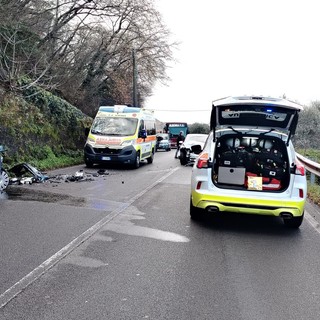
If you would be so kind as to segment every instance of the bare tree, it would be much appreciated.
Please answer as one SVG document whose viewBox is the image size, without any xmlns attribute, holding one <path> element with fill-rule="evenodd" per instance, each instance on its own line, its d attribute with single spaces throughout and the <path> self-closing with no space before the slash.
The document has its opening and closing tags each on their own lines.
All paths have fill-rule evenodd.
<svg viewBox="0 0 320 320">
<path fill-rule="evenodd" d="M 23 88 L 27 85 L 40 85 L 54 88 L 64 96 L 81 108 L 90 110 L 97 107 L 101 99 L 110 99 L 120 103 L 126 103 L 132 90 L 132 61 L 131 54 L 133 47 L 136 51 L 136 59 L 138 67 L 140 100 L 149 95 L 156 79 L 163 82 L 167 81 L 166 70 L 167 63 L 172 59 L 172 49 L 177 44 L 169 42 L 169 32 L 163 24 L 159 13 L 155 10 L 152 0 L 58 0 L 47 1 L 35 0 L 0 0 L 1 11 L 0 16 L 1 61 L 0 79 L 1 83 L 8 83 L 11 88 Z M 18 80 L 23 76 L 29 77 L 29 82 L 23 82 L 24 87 Z"/>
</svg>

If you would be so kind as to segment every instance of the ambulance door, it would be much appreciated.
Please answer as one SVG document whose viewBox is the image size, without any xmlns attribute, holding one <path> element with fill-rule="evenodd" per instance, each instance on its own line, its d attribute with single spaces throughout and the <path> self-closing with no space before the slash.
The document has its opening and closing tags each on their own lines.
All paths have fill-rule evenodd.
<svg viewBox="0 0 320 320">
<path fill-rule="evenodd" d="M 148 136 L 147 134 L 146 138 L 138 138 L 141 150 L 141 158 L 145 158 L 150 156 L 152 148 L 152 143 L 149 138 L 148 140 Z M 145 122 L 142 118 L 140 121 L 139 133 L 140 132 L 144 131 L 146 134 L 147 132 L 145 125 Z"/>
</svg>

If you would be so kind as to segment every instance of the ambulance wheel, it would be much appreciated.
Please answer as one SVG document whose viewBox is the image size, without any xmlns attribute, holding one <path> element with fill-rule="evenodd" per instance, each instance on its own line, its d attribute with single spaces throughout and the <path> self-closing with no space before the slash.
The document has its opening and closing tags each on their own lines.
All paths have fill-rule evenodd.
<svg viewBox="0 0 320 320">
<path fill-rule="evenodd" d="M 135 169 L 138 169 L 140 166 L 140 152 L 136 152 L 136 157 L 133 163 L 133 166 L 131 166 Z"/>
<path fill-rule="evenodd" d="M 147 158 L 147 162 L 150 164 L 153 163 L 154 155 L 154 150 L 153 150 L 149 158 Z"/>
<path fill-rule="evenodd" d="M 94 164 L 93 162 L 86 160 L 85 161 L 86 167 L 89 168 L 93 168 Z"/>
</svg>

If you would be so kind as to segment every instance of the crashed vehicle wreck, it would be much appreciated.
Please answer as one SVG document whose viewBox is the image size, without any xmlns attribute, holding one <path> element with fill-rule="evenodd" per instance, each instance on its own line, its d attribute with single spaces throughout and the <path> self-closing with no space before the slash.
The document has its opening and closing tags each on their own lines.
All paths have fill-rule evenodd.
<svg viewBox="0 0 320 320">
<path fill-rule="evenodd" d="M 49 179 L 49 177 L 40 172 L 38 169 L 27 163 L 23 163 L 16 165 L 10 169 L 9 168 L 9 173 L 15 177 L 10 178 L 10 183 L 28 184 L 32 184 L 34 182 L 42 182 L 48 179 Z"/>
</svg>

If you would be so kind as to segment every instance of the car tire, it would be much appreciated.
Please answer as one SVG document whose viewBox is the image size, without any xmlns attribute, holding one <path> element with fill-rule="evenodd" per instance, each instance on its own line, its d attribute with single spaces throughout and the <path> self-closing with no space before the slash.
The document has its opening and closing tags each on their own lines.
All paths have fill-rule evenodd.
<svg viewBox="0 0 320 320">
<path fill-rule="evenodd" d="M 203 216 L 203 210 L 194 206 L 193 207 L 192 201 L 190 198 L 190 216 L 192 220 L 201 220 L 201 219 Z"/>
<path fill-rule="evenodd" d="M 186 165 L 187 163 L 187 159 L 186 154 L 185 152 L 181 152 L 180 150 L 180 158 L 179 156 L 180 160 L 180 164 L 182 165 Z"/>
<path fill-rule="evenodd" d="M 296 229 L 300 227 L 303 221 L 304 215 L 303 213 L 302 215 L 298 217 L 294 217 L 290 219 L 283 219 L 284 225 L 290 228 Z"/>
<path fill-rule="evenodd" d="M 167 148 L 166 150 L 167 152 L 172 150 L 170 149 L 172 148 Z"/>
<path fill-rule="evenodd" d="M 4 169 L 1 169 L 0 176 L 0 191 L 2 191 L 6 189 L 9 184 L 9 177 L 7 173 Z"/>
</svg>

